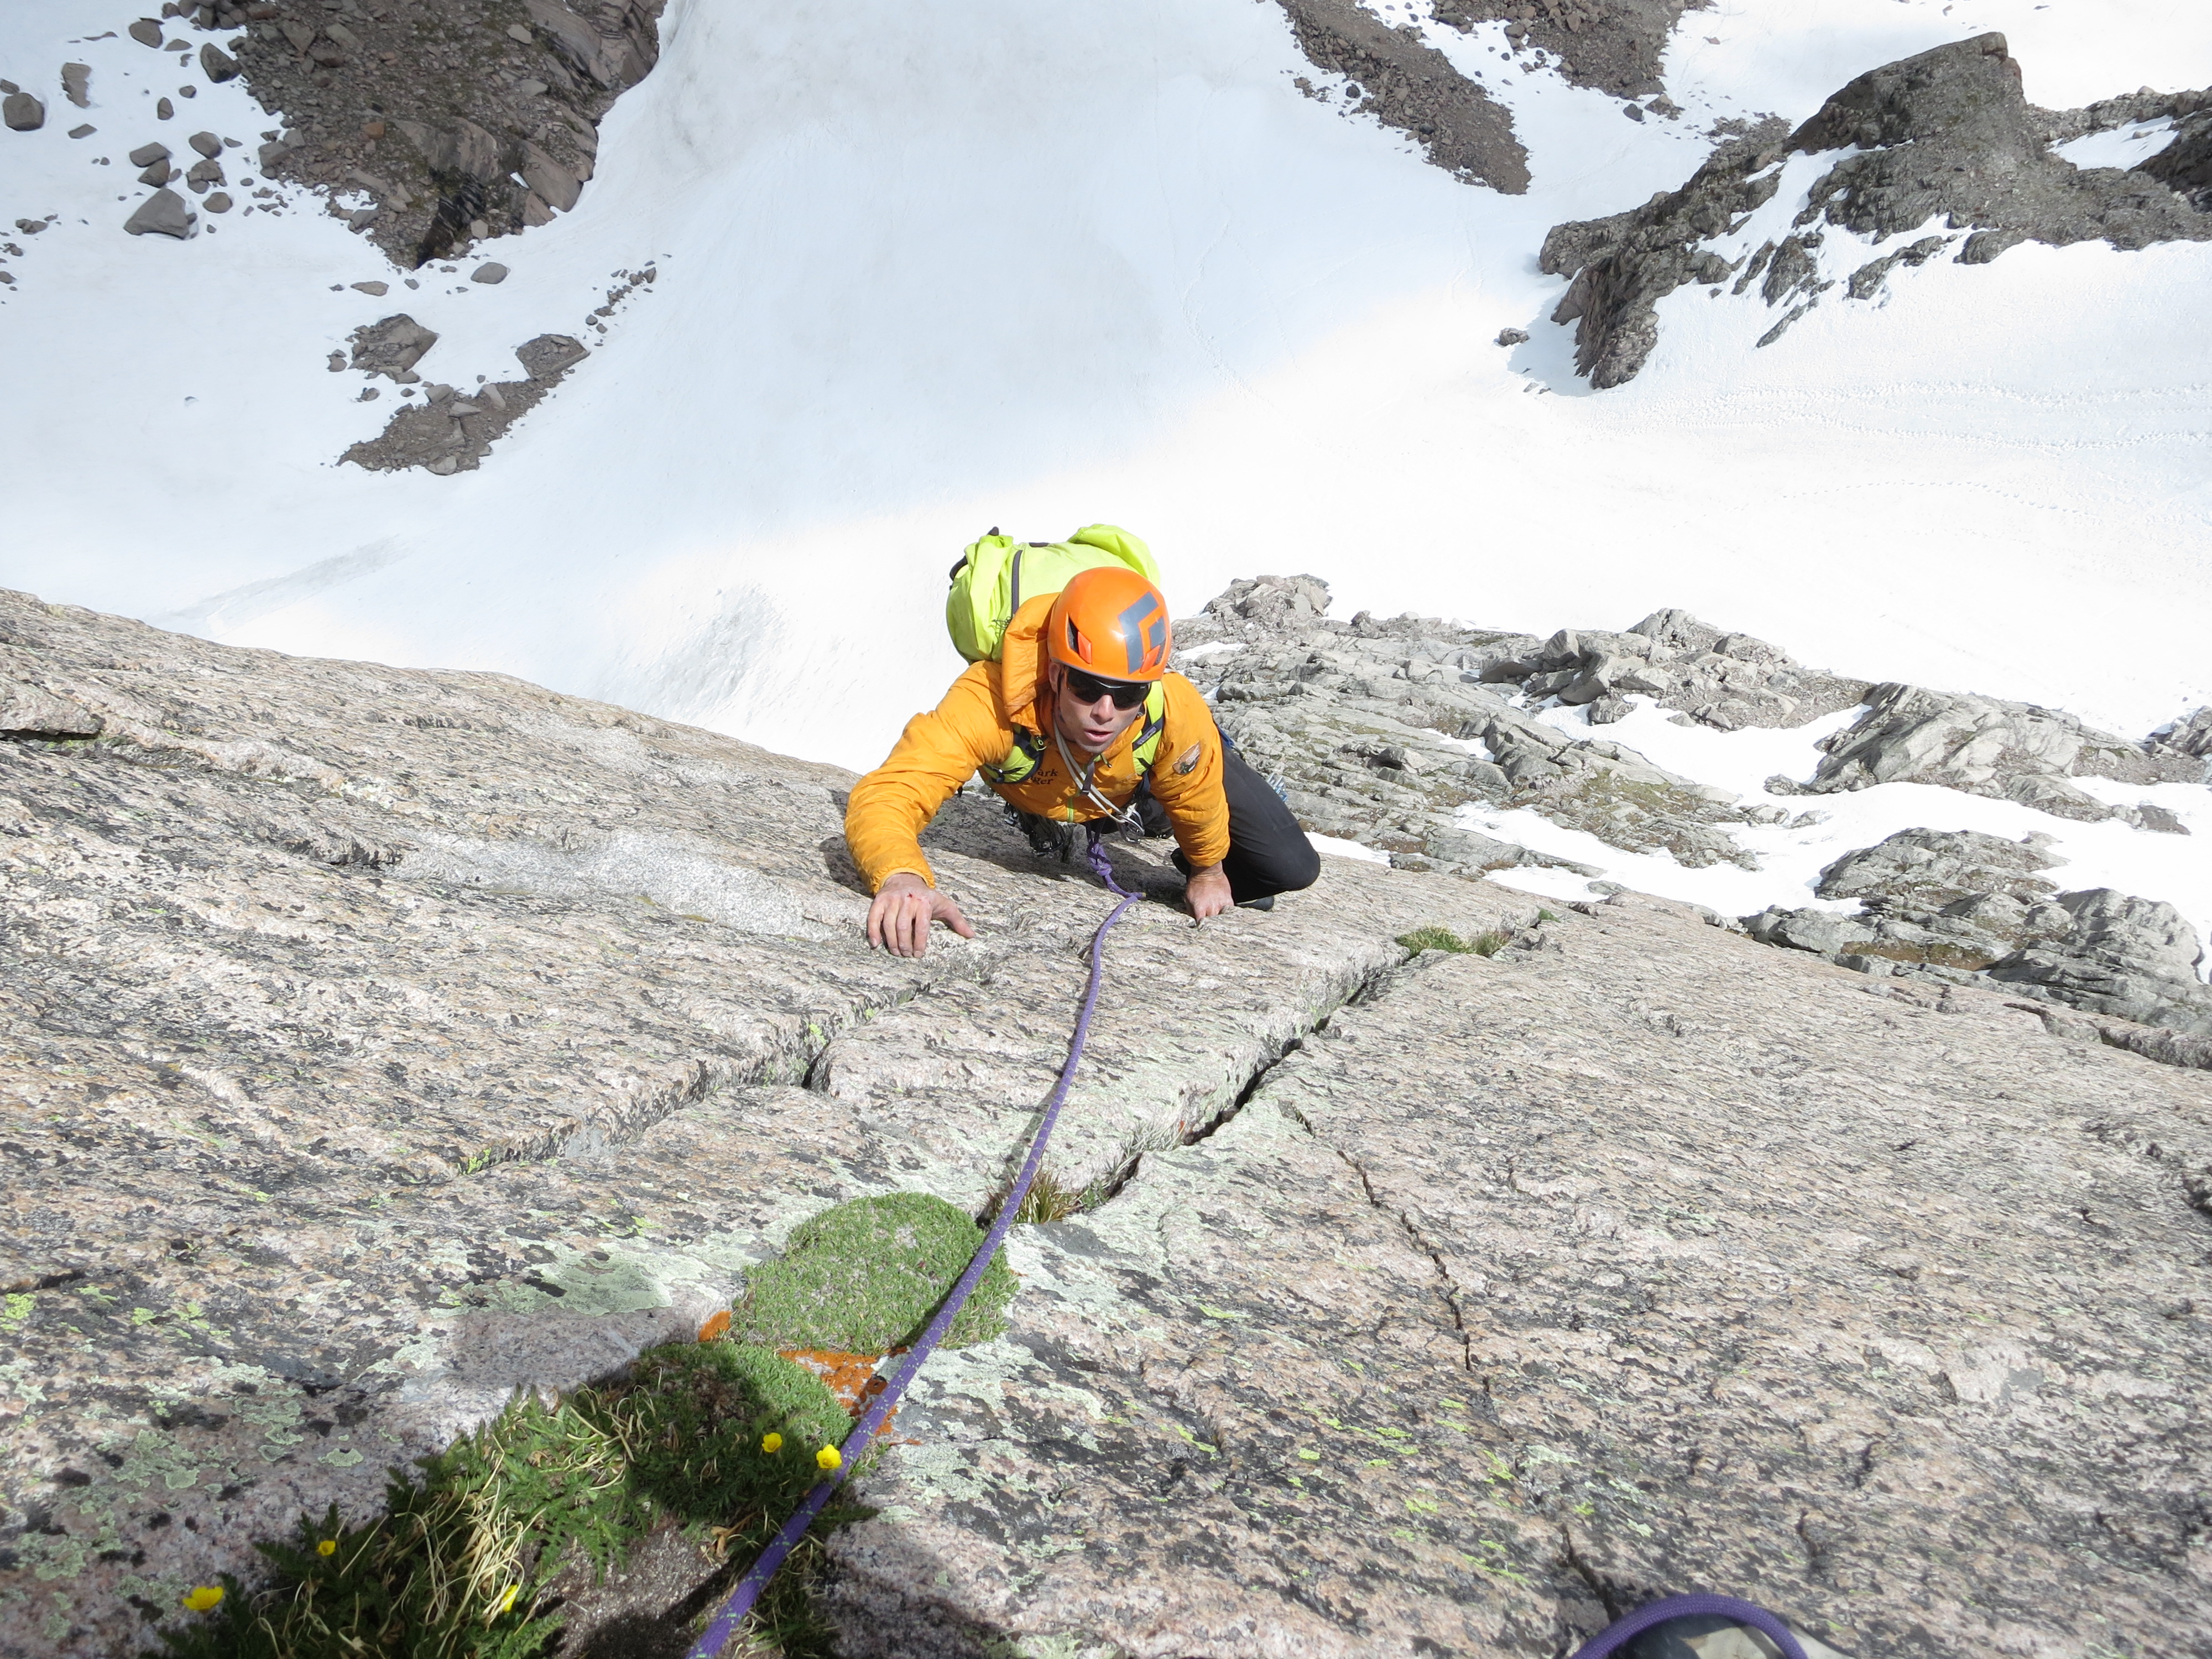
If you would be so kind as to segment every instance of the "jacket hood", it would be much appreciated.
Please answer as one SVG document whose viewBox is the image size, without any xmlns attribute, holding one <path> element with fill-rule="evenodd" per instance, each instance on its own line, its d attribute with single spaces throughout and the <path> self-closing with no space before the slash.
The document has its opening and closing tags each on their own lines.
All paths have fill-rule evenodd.
<svg viewBox="0 0 2212 1659">
<path fill-rule="evenodd" d="M 1040 732 L 1046 729 L 1045 716 L 1034 707 L 1043 690 L 1046 654 L 1044 630 L 1056 594 L 1042 594 L 1024 602 L 1009 622 L 1005 632 L 1000 661 L 1001 693 L 1007 717 Z"/>
</svg>

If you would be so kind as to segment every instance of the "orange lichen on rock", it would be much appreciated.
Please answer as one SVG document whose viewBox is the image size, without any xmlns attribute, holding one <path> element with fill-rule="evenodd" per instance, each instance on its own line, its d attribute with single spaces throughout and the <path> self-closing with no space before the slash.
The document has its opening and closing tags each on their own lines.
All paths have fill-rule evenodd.
<svg viewBox="0 0 2212 1659">
<path fill-rule="evenodd" d="M 854 1418 L 857 1419 L 876 1395 L 883 1392 L 888 1382 L 875 1371 L 886 1356 L 815 1349 L 779 1350 L 781 1357 L 815 1372 Z M 878 1431 L 879 1436 L 888 1431 L 899 1409 L 894 1407 Z"/>
<path fill-rule="evenodd" d="M 727 1334 L 732 1316 L 728 1310 L 724 1310 L 711 1316 L 700 1328 L 697 1340 L 703 1344 L 720 1340 Z"/>
</svg>

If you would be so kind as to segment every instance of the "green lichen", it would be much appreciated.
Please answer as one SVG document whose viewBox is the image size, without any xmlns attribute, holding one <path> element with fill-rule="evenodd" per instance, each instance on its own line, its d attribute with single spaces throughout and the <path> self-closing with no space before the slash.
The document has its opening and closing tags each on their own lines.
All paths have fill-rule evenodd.
<svg viewBox="0 0 2212 1659">
<path fill-rule="evenodd" d="M 1416 956 L 1425 951 L 1438 951 L 1456 954 L 1476 954 L 1488 958 L 1510 943 L 1510 934 L 1494 929 L 1464 939 L 1449 929 L 1432 925 L 1398 937 L 1397 943 Z"/>
<path fill-rule="evenodd" d="M 775 1349 L 814 1348 L 880 1354 L 915 1340 L 984 1240 L 982 1231 L 970 1217 L 941 1200 L 922 1194 L 902 1193 L 848 1201 L 815 1216 L 793 1230 L 783 1256 L 754 1269 L 732 1334 Z M 945 1346 L 955 1347 L 989 1340 L 1001 1334 L 1016 1283 L 1001 1255 L 988 1267 L 974 1295 L 953 1322 Z"/>
</svg>

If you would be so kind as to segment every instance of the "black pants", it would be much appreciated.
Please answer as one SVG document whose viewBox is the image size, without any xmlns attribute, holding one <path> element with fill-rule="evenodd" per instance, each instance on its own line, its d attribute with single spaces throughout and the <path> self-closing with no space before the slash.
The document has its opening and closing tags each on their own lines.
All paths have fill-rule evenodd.
<svg viewBox="0 0 2212 1659">
<path fill-rule="evenodd" d="M 1320 859 L 1283 799 L 1234 749 L 1224 745 L 1223 783 L 1228 807 L 1231 846 L 1222 865 L 1237 903 L 1311 886 L 1320 872 Z M 1178 850 L 1174 861 L 1188 873 L 1187 861 Z"/>
</svg>

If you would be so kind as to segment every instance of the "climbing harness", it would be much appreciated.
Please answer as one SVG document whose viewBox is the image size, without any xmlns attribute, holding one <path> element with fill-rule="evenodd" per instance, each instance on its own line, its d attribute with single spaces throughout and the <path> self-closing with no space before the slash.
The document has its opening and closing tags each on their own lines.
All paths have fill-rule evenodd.
<svg viewBox="0 0 2212 1659">
<path fill-rule="evenodd" d="M 840 1448 L 841 1463 L 811 1490 L 735 1588 L 708 1627 L 688 1651 L 686 1659 L 715 1659 L 780 1566 L 822 1510 L 840 1482 L 866 1451 L 931 1353 L 939 1345 L 1003 1243 L 1039 1170 L 1048 1142 L 1083 1055 L 1103 980 L 1105 936 L 1140 897 L 1119 885 L 1102 842 L 1093 840 L 1087 850 L 1088 862 L 1119 901 L 1094 933 L 1090 951 L 1090 972 L 1066 1063 L 1047 1101 L 1024 1164 L 980 1248 L 887 1387 L 875 1399 Z M 1789 1659 L 1806 1659 L 1802 1653 L 1784 1649 Z"/>
<path fill-rule="evenodd" d="M 1617 1620 L 1574 1653 L 1573 1659 L 1605 1659 L 1652 1627 L 1678 1618 L 1704 1615 L 1723 1617 L 1759 1631 L 1773 1640 L 1785 1659 L 1808 1659 L 1802 1645 L 1778 1617 L 1754 1604 L 1724 1595 L 1700 1593 L 1663 1598 Z"/>
</svg>

